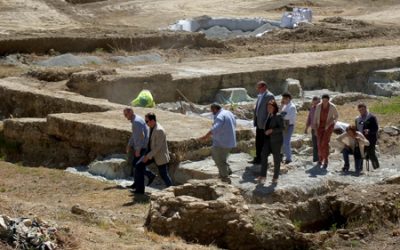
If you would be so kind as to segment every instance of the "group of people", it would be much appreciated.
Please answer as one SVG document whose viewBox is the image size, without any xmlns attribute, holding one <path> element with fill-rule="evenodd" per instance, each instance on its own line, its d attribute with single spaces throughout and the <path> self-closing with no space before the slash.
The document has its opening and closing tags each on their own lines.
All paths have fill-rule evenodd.
<svg viewBox="0 0 400 250">
<path fill-rule="evenodd" d="M 123 113 L 126 119 L 132 123 L 132 134 L 129 140 L 126 150 L 129 158 L 134 158 L 127 161 L 132 163 L 132 174 L 134 177 L 134 183 L 130 186 L 136 194 L 144 194 L 145 188 L 145 175 L 148 179 L 148 186 L 155 180 L 156 175 L 147 168 L 148 165 L 153 163 L 157 166 L 159 173 L 165 184 L 168 187 L 172 185 L 172 181 L 169 175 L 168 166 L 170 159 L 166 137 L 164 129 L 157 121 L 156 115 L 153 113 L 147 113 L 144 119 L 138 115 L 130 108 L 125 108 Z"/>
<path fill-rule="evenodd" d="M 371 162 L 374 169 L 379 168 L 379 162 L 377 158 L 375 150 L 377 141 L 378 129 L 378 123 L 376 118 L 372 113 L 368 112 L 367 106 L 363 103 L 358 104 L 358 110 L 360 114 L 356 119 L 354 125 L 347 126 L 342 130 L 336 128 L 346 123 L 338 122 L 339 115 L 336 107 L 330 100 L 329 95 L 325 94 L 320 97 L 315 96 L 312 100 L 306 123 L 305 135 L 311 127 L 311 132 L 313 148 L 313 162 L 316 162 L 315 167 L 320 168 L 327 169 L 330 150 L 329 146 L 331 137 L 334 131 L 342 131 L 337 139 L 341 147 L 344 163 L 342 170 L 345 172 L 349 171 L 349 155 L 354 155 L 355 163 L 355 171 L 357 175 L 362 171 L 364 159 Z M 286 93 L 282 94 L 281 105 L 281 109 L 275 100 L 274 96 L 268 89 L 266 82 L 261 81 L 257 83 L 258 96 L 254 113 L 254 125 L 256 128 L 256 156 L 250 163 L 257 164 L 261 164 L 261 174 L 255 179 L 260 182 L 265 182 L 268 165 L 268 158 L 271 153 L 273 157 L 274 167 L 272 182 L 274 185 L 278 181 L 281 163 L 289 164 L 292 160 L 291 139 L 296 121 L 297 110 L 292 100 L 290 93 Z"/>
<path fill-rule="evenodd" d="M 256 84 L 258 95 L 254 113 L 254 126 L 256 130 L 255 144 L 256 148 L 256 155 L 250 163 L 261 164 L 261 174 L 255 179 L 259 182 L 265 182 L 268 166 L 268 157 L 272 153 L 274 165 L 272 183 L 277 184 L 279 176 L 281 163 L 288 164 L 292 162 L 291 139 L 297 119 L 297 111 L 290 93 L 283 93 L 280 108 L 273 94 L 269 91 L 265 81 L 261 81 Z M 168 172 L 169 153 L 164 129 L 157 121 L 154 113 L 148 113 L 144 119 L 134 113 L 132 109 L 126 108 L 123 115 L 132 123 L 132 134 L 127 147 L 127 153 L 133 155 L 134 183 L 131 187 L 138 193 L 144 193 L 144 176 L 149 177 L 148 186 L 152 183 L 156 175 L 147 169 L 147 165 L 154 162 L 158 166 L 159 173 L 167 187 L 173 184 Z M 354 155 L 356 173 L 361 173 L 364 159 L 370 160 L 374 169 L 379 168 L 379 163 L 375 151 L 377 141 L 378 125 L 376 117 L 368 111 L 367 106 L 361 102 L 358 106 L 359 115 L 355 120 L 354 125 L 346 126 L 337 138 L 340 145 L 344 161 L 343 171 L 347 172 L 349 168 L 349 155 Z M 317 162 L 315 167 L 327 169 L 330 150 L 329 145 L 332 134 L 335 130 L 335 126 L 344 123 L 338 122 L 339 115 L 336 107 L 330 100 L 329 95 L 325 94 L 320 97 L 313 97 L 306 122 L 305 135 L 311 129 L 313 152 L 313 162 Z M 210 130 L 199 139 L 206 140 L 212 136 L 212 157 L 219 171 L 219 177 L 223 182 L 231 183 L 229 176 L 232 172 L 227 161 L 230 151 L 236 147 L 236 121 L 233 113 L 223 108 L 220 104 L 214 103 L 209 107 L 215 119 Z"/>
</svg>

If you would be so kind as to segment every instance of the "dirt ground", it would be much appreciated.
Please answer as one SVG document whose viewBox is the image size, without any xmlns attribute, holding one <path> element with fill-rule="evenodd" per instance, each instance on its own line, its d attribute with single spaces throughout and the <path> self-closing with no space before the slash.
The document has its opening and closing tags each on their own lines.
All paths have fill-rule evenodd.
<svg viewBox="0 0 400 250">
<path fill-rule="evenodd" d="M 135 52 L 115 50 L 111 52 L 97 51 L 90 54 L 102 57 L 112 55 L 131 55 L 149 53 L 158 53 L 168 62 L 198 61 L 214 59 L 248 57 L 277 54 L 334 50 L 349 48 L 396 45 L 400 45 L 400 1 L 396 0 L 253 0 L 204 0 L 200 1 L 184 0 L 111 0 L 82 4 L 72 4 L 64 0 L 0 0 L 0 40 L 11 40 L 26 37 L 52 37 L 73 35 L 82 37 L 118 35 L 123 36 L 142 36 L 146 34 L 160 34 L 160 40 L 165 28 L 177 20 L 205 15 L 216 17 L 258 17 L 279 20 L 284 12 L 295 6 L 312 7 L 314 15 L 313 25 L 306 25 L 294 30 L 281 30 L 272 32 L 261 38 L 239 38 L 223 42 L 224 48 L 186 46 L 182 48 L 156 49 Z M 70 229 L 70 234 L 65 236 L 65 249 L 193 249 L 217 249 L 213 246 L 204 246 L 189 244 L 174 236 L 164 237 L 145 231 L 143 226 L 149 205 L 148 199 L 137 198 L 128 189 L 121 189 L 111 184 L 96 181 L 74 175 L 58 170 L 43 168 L 30 168 L 4 162 L 0 160 L 0 213 L 12 217 L 38 217 Z M 360 242 L 343 242 L 339 240 L 332 240 L 328 246 L 332 249 L 396 249 L 397 242 L 391 235 L 393 228 L 381 228 L 367 244 Z M 25 74 L 31 69 L 27 66 L 0 65 L 0 78 Z M 352 122 L 357 113 L 356 102 L 340 107 L 341 121 Z M 400 116 L 378 115 L 381 125 L 400 125 Z M 93 218 L 71 213 L 71 207 L 78 204 L 85 210 L 92 209 L 96 216 Z M 23 56 L 32 61 L 50 56 L 33 53 Z M 298 134 L 305 129 L 299 118 Z M 0 242 L 0 250 L 8 247 Z M 305 112 L 300 112 L 298 117 L 305 117 Z M 375 101 L 368 101 L 368 105 L 373 105 Z"/>
<path fill-rule="evenodd" d="M 135 198 L 129 190 L 119 188 L 113 185 L 70 174 L 62 171 L 44 168 L 34 168 L 24 167 L 0 161 L 0 214 L 12 217 L 38 217 L 46 221 L 55 223 L 60 227 L 68 227 L 71 233 L 65 236 L 65 249 L 183 249 L 212 249 L 214 248 L 196 245 L 190 245 L 175 237 L 163 237 L 145 231 L 143 226 L 149 205 L 149 201 L 145 197 Z M 72 214 L 70 209 L 77 204 L 85 210 L 93 210 L 97 216 L 90 217 Z M 4 249 L 1 242 L 0 249 Z"/>
<path fill-rule="evenodd" d="M 277 20 L 281 18 L 283 12 L 289 10 L 295 6 L 312 7 L 315 23 L 295 30 L 279 30 L 260 38 L 242 39 L 236 39 L 224 42 L 227 48 L 187 48 L 177 49 L 173 48 L 157 51 L 169 61 L 192 61 L 231 57 L 245 57 L 274 54 L 330 50 L 400 44 L 400 2 L 393 0 L 359 0 L 350 2 L 345 0 L 333 1 L 324 0 L 320 1 L 311 0 L 299 1 L 258 0 L 250 1 L 235 0 L 227 2 L 220 0 L 207 0 L 194 2 L 189 0 L 177 0 L 167 1 L 155 0 L 151 1 L 131 0 L 102 1 L 85 4 L 72 4 L 62 0 L 18 0 L 14 1 L 0 0 L 0 39 L 12 39 L 29 36 L 59 36 L 63 35 L 94 36 L 107 36 L 111 34 L 123 36 L 139 36 L 150 33 L 161 34 L 166 27 L 177 20 L 205 15 L 213 16 L 238 17 L 260 17 Z M 354 19 L 362 21 L 347 21 L 347 19 Z"/>
</svg>

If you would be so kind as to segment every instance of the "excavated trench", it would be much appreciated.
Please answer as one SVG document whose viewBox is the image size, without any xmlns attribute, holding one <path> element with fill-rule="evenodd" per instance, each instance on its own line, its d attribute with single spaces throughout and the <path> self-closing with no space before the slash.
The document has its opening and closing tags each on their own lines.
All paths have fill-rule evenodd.
<svg viewBox="0 0 400 250">
<path fill-rule="evenodd" d="M 110 52 L 121 50 L 130 51 L 137 51 L 153 49 L 165 49 L 190 47 L 197 48 L 207 47 L 222 48 L 226 46 L 221 42 L 206 39 L 204 34 L 195 33 L 191 34 L 166 32 L 162 34 L 151 34 L 136 36 L 122 36 L 118 35 L 101 36 L 89 35 L 84 37 L 80 35 L 58 35 L 35 37 L 25 37 L 8 39 L 6 38 L 0 39 L 0 56 L 17 53 L 28 53 L 45 54 L 52 50 L 62 53 L 75 52 L 93 52 L 100 49 Z"/>
</svg>

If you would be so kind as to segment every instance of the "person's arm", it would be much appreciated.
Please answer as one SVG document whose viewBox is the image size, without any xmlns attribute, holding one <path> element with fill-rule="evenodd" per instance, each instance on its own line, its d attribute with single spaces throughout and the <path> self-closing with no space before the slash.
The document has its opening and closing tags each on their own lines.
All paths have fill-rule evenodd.
<svg viewBox="0 0 400 250">
<path fill-rule="evenodd" d="M 369 146 L 370 144 L 369 142 L 363 134 L 359 132 L 357 132 L 357 134 L 356 139 L 365 146 Z"/>
<path fill-rule="evenodd" d="M 293 105 L 289 107 L 287 111 L 288 111 L 287 117 L 286 115 L 287 120 L 292 121 L 294 122 L 292 123 L 295 123 L 296 115 L 296 107 Z"/>
<path fill-rule="evenodd" d="M 136 156 L 140 155 L 140 152 L 145 143 L 145 135 L 146 125 L 143 124 L 135 121 L 134 125 L 133 134 L 134 148 Z"/>
<path fill-rule="evenodd" d="M 306 135 L 308 132 L 308 128 L 310 128 L 312 123 L 311 118 L 311 110 L 309 110 L 306 122 L 306 126 L 304 132 Z"/>
<path fill-rule="evenodd" d="M 344 148 L 349 146 L 347 145 L 343 142 L 343 141 L 346 136 L 347 138 L 347 133 L 343 133 L 336 138 L 337 142 Z"/>
<path fill-rule="evenodd" d="M 218 133 L 218 130 L 220 130 L 223 124 L 223 119 L 222 119 L 218 116 L 217 116 L 212 127 L 207 133 L 208 134 L 206 134 L 199 139 L 204 140 L 212 136 L 213 134 Z"/>
<path fill-rule="evenodd" d="M 318 124 L 317 120 L 321 117 L 319 117 L 320 114 L 320 110 L 319 112 L 320 105 L 317 105 L 316 109 L 315 110 L 313 119 L 312 124 L 312 126 L 316 129 L 318 128 L 317 124 Z"/>
<path fill-rule="evenodd" d="M 282 133 L 282 132 L 284 129 L 283 118 L 281 116 L 277 116 L 275 117 L 276 123 L 276 124 L 272 129 L 272 134 L 277 134 Z"/>
<path fill-rule="evenodd" d="M 335 124 L 338 120 L 339 116 L 338 111 L 335 105 L 333 105 L 333 115 L 332 120 L 333 118 L 333 124 Z"/>
<path fill-rule="evenodd" d="M 373 116 L 369 119 L 371 119 L 371 123 L 370 127 L 371 126 L 369 130 L 369 134 L 374 135 L 376 135 L 378 132 L 379 127 L 378 124 L 377 118 L 374 116 Z"/>
</svg>

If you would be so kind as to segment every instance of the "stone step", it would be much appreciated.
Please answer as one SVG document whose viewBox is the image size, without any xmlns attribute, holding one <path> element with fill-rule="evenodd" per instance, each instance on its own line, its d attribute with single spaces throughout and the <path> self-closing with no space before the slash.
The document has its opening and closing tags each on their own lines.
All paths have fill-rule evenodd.
<svg viewBox="0 0 400 250">
<path fill-rule="evenodd" d="M 239 154 L 231 154 L 227 160 L 233 173 L 231 176 L 232 184 L 241 190 L 246 199 L 255 203 L 294 202 L 303 201 L 316 195 L 326 194 L 340 186 L 352 184 L 359 185 L 380 183 L 388 177 L 400 175 L 400 170 L 395 166 L 400 156 L 386 157 L 380 159 L 381 163 L 381 168 L 369 171 L 364 170 L 364 174 L 360 176 L 354 176 L 353 169 L 346 176 L 340 171 L 343 166 L 339 153 L 331 156 L 332 160 L 327 170 L 313 167 L 312 163 L 308 160 L 312 156 L 296 157 L 294 162 L 288 165 L 282 165 L 278 185 L 271 184 L 272 174 L 272 167 L 268 170 L 266 183 L 258 184 L 254 179 L 260 174 L 260 166 L 255 166 L 247 162 L 252 159 L 248 154 L 241 153 Z M 193 179 L 205 180 L 218 177 L 218 170 L 211 158 L 205 160 L 194 162 L 182 162 L 177 169 L 175 173 L 175 181 L 178 183 L 185 183 Z M 268 162 L 272 163 L 272 157 L 271 155 Z"/>
</svg>

